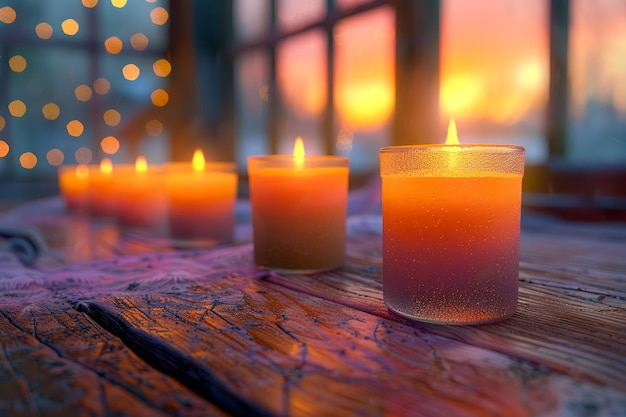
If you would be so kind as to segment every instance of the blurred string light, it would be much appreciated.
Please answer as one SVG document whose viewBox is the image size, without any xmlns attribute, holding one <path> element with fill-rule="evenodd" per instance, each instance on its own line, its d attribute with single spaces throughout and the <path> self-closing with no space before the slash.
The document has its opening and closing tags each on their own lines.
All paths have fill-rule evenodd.
<svg viewBox="0 0 626 417">
<path fill-rule="evenodd" d="M 114 34 L 103 41 L 104 51 L 111 55 L 121 54 L 126 42 L 135 51 L 145 51 L 150 43 L 150 39 L 142 32 L 134 34 L 124 41 Z M 74 86 L 73 92 L 75 100 L 85 103 L 90 101 L 95 93 L 105 97 L 111 90 L 111 81 L 105 77 L 100 77 L 92 81 L 92 85 L 82 84 Z M 28 72 L 29 66 L 27 54 L 0 58 L 7 59 L 8 66 L 12 72 L 16 74 Z M 4 105 L 11 117 L 20 118 L 27 115 L 28 101 L 17 98 Z M 53 22 L 40 21 L 31 29 L 37 38 L 44 41 L 52 38 L 54 34 Z M 57 102 L 49 101 L 41 106 L 41 114 L 45 120 L 53 121 L 61 118 L 62 110 Z M 72 138 L 80 138 L 85 132 L 84 122 L 78 119 L 64 120 L 66 133 Z M 101 115 L 105 126 L 118 127 L 124 117 L 117 108 L 109 108 Z M 62 33 L 67 36 L 75 36 L 81 29 L 81 22 L 73 18 L 66 18 L 59 21 Z M 135 81 L 143 74 L 140 67 L 131 61 L 119 68 L 124 80 Z M 115 8 L 122 9 L 128 4 L 127 0 L 81 0 L 82 6 L 91 9 L 99 5 L 106 7 L 108 3 Z M 99 145 L 103 152 L 110 155 L 116 154 L 120 148 L 120 140 L 114 136 L 110 135 L 101 139 Z M 164 7 L 153 7 L 149 12 L 150 21 L 155 25 L 164 26 L 169 20 L 169 13 Z M 149 101 L 156 107 L 165 107 L 169 101 L 169 93 L 160 87 L 150 92 Z M 169 76 L 172 70 L 170 62 L 164 58 L 155 60 L 152 68 L 154 76 L 162 78 Z M 0 25 L 9 25 L 20 21 L 14 8 L 9 6 L 0 7 Z M 52 148 L 45 153 L 45 160 L 52 166 L 59 166 L 67 159 L 62 149 Z M 33 169 L 38 164 L 38 157 L 32 152 L 25 152 L 18 156 L 20 164 L 24 169 Z M 81 146 L 73 153 L 77 163 L 87 164 L 93 159 L 93 151 L 85 146 Z M 145 128 L 147 136 L 159 136 L 165 130 L 162 121 L 154 119 L 146 123 Z M 0 159 L 10 154 L 11 147 L 10 140 L 0 139 Z M 0 114 L 0 133 L 4 130 L 6 123 L 5 118 Z M 158 0 L 145 0 L 146 3 L 156 3 Z"/>
</svg>

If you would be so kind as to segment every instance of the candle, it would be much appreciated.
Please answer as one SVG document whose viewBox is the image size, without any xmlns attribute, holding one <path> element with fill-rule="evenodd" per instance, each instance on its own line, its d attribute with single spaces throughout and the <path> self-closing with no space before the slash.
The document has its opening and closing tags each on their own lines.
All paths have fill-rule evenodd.
<svg viewBox="0 0 626 417">
<path fill-rule="evenodd" d="M 124 227 L 157 231 L 163 231 L 166 223 L 167 206 L 165 194 L 163 173 L 161 167 L 149 166 L 144 156 L 140 156 L 136 158 L 135 168 L 121 167 L 115 171 L 115 188 L 118 199 L 117 218 L 120 225 Z"/>
<path fill-rule="evenodd" d="M 517 304 L 519 269 L 519 241 L 521 198 L 521 183 L 524 166 L 524 148 L 511 145 L 460 145 L 456 138 L 454 124 L 451 123 L 446 145 L 396 146 L 382 148 L 380 152 L 380 165 L 382 181 L 383 227 L 383 290 L 384 300 L 389 309 L 407 318 L 430 322 L 453 324 L 475 324 L 503 319 L 513 314 Z"/>
<path fill-rule="evenodd" d="M 206 163 L 202 151 L 197 149 L 194 154 L 192 163 L 173 163 L 166 165 L 166 186 L 169 211 L 169 233 L 177 246 L 209 246 L 221 243 L 227 243 L 233 240 L 234 220 L 234 211 L 237 193 L 237 176 L 235 163 Z"/>
<path fill-rule="evenodd" d="M 294 155 L 277 155 L 253 156 L 248 158 L 248 168 L 252 209 L 254 256 L 256 264 L 270 269 L 300 273 L 307 273 L 340 267 L 345 261 L 345 238 L 348 180 L 348 158 L 339 156 L 305 156 L 300 137 L 294 149 Z"/>
<path fill-rule="evenodd" d="M 115 216 L 117 207 L 117 198 L 114 187 L 113 166 L 111 159 L 107 158 L 103 158 L 99 166 L 90 170 L 88 185 L 89 204 L 88 205 L 89 212 L 92 216 L 99 217 L 111 217 Z"/>
<path fill-rule="evenodd" d="M 87 165 L 81 164 L 79 165 L 66 165 L 59 167 L 58 172 L 59 189 L 68 209 L 72 211 L 81 211 L 87 209 L 88 199 L 88 190 L 89 168 Z"/>
</svg>

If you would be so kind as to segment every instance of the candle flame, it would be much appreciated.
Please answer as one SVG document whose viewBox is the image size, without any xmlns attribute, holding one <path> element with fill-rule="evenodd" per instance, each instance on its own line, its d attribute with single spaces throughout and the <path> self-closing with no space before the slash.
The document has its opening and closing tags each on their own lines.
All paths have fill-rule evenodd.
<svg viewBox="0 0 626 417">
<path fill-rule="evenodd" d="M 103 158 L 101 161 L 100 165 L 100 169 L 101 173 L 106 174 L 110 174 L 112 171 L 112 162 L 110 158 Z"/>
<path fill-rule="evenodd" d="M 205 160 L 204 155 L 201 149 L 197 148 L 194 152 L 192 163 L 193 168 L 195 172 L 203 171 L 205 168 Z"/>
<path fill-rule="evenodd" d="M 456 125 L 454 119 L 450 119 L 447 135 L 445 143 L 447 145 L 459 145 L 460 143 L 458 137 Z"/>
<path fill-rule="evenodd" d="M 305 152 L 302 138 L 299 136 L 295 139 L 293 154 L 294 160 L 296 167 L 301 168 L 302 168 L 304 164 Z"/>
<path fill-rule="evenodd" d="M 84 179 L 88 177 L 89 173 L 89 168 L 84 164 L 80 164 L 76 166 L 76 177 L 80 179 Z"/>
<path fill-rule="evenodd" d="M 138 156 L 136 159 L 136 165 L 135 163 L 136 172 L 140 172 L 144 173 L 147 172 L 147 161 L 145 157 L 143 156 Z"/>
</svg>

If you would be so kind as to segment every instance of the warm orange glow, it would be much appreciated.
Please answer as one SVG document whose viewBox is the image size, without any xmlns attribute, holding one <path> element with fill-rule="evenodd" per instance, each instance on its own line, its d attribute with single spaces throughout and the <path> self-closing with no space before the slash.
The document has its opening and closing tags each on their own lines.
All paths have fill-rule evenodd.
<svg viewBox="0 0 626 417">
<path fill-rule="evenodd" d="M 15 55 L 9 59 L 9 65 L 12 71 L 17 72 L 22 72 L 26 69 L 27 63 L 26 59 L 23 56 L 19 55 Z"/>
<path fill-rule="evenodd" d="M 67 131 L 69 135 L 74 137 L 78 137 L 82 135 L 84 131 L 84 126 L 80 121 L 76 120 L 71 120 L 73 121 L 68 122 L 66 126 Z"/>
<path fill-rule="evenodd" d="M 471 2 L 443 2 L 442 7 L 442 30 L 441 45 L 440 112 L 445 118 L 453 115 L 458 119 L 484 119 L 499 123 L 513 124 L 533 111 L 540 111 L 547 99 L 548 69 L 547 37 L 544 29 L 546 8 L 543 2 L 528 2 L 476 0 Z"/>
<path fill-rule="evenodd" d="M 167 22 L 169 18 L 169 14 L 165 8 L 161 7 L 157 7 L 150 12 L 150 17 L 153 23 L 157 25 L 163 25 Z"/>
<path fill-rule="evenodd" d="M 165 90 L 161 89 L 155 89 L 151 94 L 151 100 L 153 104 L 154 105 L 158 107 L 162 107 L 166 106 L 169 100 L 169 95 Z"/>
<path fill-rule="evenodd" d="M 122 71 L 124 78 L 130 81 L 134 81 L 135 80 L 139 77 L 140 73 L 140 69 L 134 64 L 128 64 L 123 67 Z"/>
<path fill-rule="evenodd" d="M 192 159 L 192 163 L 194 171 L 198 172 L 200 171 L 204 171 L 205 167 L 205 160 L 204 155 L 201 149 L 197 148 L 194 152 L 193 158 Z"/>
<path fill-rule="evenodd" d="M 107 52 L 111 54 L 116 54 L 120 53 L 123 47 L 123 43 L 122 42 L 119 38 L 115 36 L 111 36 L 104 41 L 104 45 Z"/>
<path fill-rule="evenodd" d="M 80 164 L 76 166 L 76 177 L 79 179 L 84 179 L 88 177 L 89 175 L 89 168 L 84 164 Z"/>
<path fill-rule="evenodd" d="M 77 21 L 73 19 L 66 19 L 61 23 L 62 30 L 66 35 L 71 36 L 75 35 L 79 30 L 79 25 Z"/>
<path fill-rule="evenodd" d="M 143 173 L 147 172 L 147 161 L 145 157 L 140 155 L 136 159 L 135 167 L 137 172 Z"/>
<path fill-rule="evenodd" d="M 111 159 L 106 157 L 101 160 L 100 167 L 100 169 L 101 173 L 106 174 L 111 174 L 113 169 L 113 167 Z"/>
<path fill-rule="evenodd" d="M 103 118 L 105 122 L 108 126 L 118 126 L 121 121 L 121 115 L 117 110 L 113 109 L 110 109 L 104 112 Z"/>
<path fill-rule="evenodd" d="M 89 8 L 93 8 L 97 5 L 98 1 L 99 0 L 82 0 L 82 3 L 84 7 Z"/>
<path fill-rule="evenodd" d="M 5 24 L 10 24 L 14 22 L 16 18 L 16 14 L 15 10 L 11 7 L 7 6 L 0 8 L 0 22 L 7 23 Z"/>
<path fill-rule="evenodd" d="M 166 59 L 158 59 L 153 65 L 153 70 L 155 74 L 156 75 L 160 77 L 165 77 L 169 75 L 171 71 L 171 66 L 170 62 Z"/>
<path fill-rule="evenodd" d="M 449 123 L 446 140 L 445 143 L 447 145 L 456 145 L 460 144 L 459 142 L 456 125 L 454 119 L 451 119 Z"/>
<path fill-rule="evenodd" d="M 6 123 L 5 119 L 1 116 L 0 117 L 0 131 L 2 131 L 6 125 Z"/>
<path fill-rule="evenodd" d="M 394 87 L 395 79 L 394 24 L 395 18 L 393 9 L 385 7 L 344 20 L 337 25 L 334 34 L 336 45 L 336 66 L 337 70 L 336 81 L 336 96 L 337 112 L 341 123 L 347 128 L 353 130 L 358 128 L 375 129 L 388 121 L 394 109 L 395 95 Z"/>
<path fill-rule="evenodd" d="M 304 164 L 305 154 L 305 152 L 302 138 L 299 136 L 295 139 L 294 146 L 293 155 L 295 164 L 297 168 L 302 168 Z"/>
<path fill-rule="evenodd" d="M 35 31 L 38 37 L 45 40 L 50 38 L 51 37 L 53 33 L 53 29 L 51 25 L 50 24 L 46 22 L 41 22 L 43 23 L 39 23 L 35 28 Z"/>
<path fill-rule="evenodd" d="M 42 113 L 44 117 L 45 118 L 49 120 L 54 120 L 58 118 L 60 114 L 60 110 L 59 106 L 54 103 L 46 103 L 42 108 Z"/>
<path fill-rule="evenodd" d="M 31 152 L 24 152 L 19 158 L 20 163 L 23 168 L 28 169 L 33 169 L 37 164 L 37 157 Z"/>
<path fill-rule="evenodd" d="M 6 156 L 9 153 L 10 147 L 8 143 L 6 141 L 0 140 L 0 158 L 2 158 Z"/>
<path fill-rule="evenodd" d="M 120 145 L 119 140 L 113 136 L 107 136 L 101 140 L 100 145 L 103 151 L 104 152 L 108 154 L 112 155 L 118 152 Z"/>
<path fill-rule="evenodd" d="M 92 91 L 90 87 L 86 85 L 82 84 L 82 85 L 77 86 L 74 91 L 76 99 L 83 102 L 84 102 L 88 101 L 92 96 Z"/>
<path fill-rule="evenodd" d="M 26 106 L 24 102 L 20 100 L 14 100 L 9 103 L 8 108 L 11 115 L 15 117 L 22 117 L 26 112 Z"/>
</svg>

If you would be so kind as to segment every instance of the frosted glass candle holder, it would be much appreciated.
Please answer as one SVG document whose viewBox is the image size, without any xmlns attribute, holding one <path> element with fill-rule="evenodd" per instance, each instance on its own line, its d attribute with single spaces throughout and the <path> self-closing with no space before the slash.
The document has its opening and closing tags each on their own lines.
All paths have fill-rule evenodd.
<svg viewBox="0 0 626 417">
<path fill-rule="evenodd" d="M 380 166 L 382 181 L 383 247 L 383 288 L 384 302 L 390 310 L 406 318 L 427 322 L 451 324 L 477 324 L 503 319 L 513 314 L 517 305 L 519 270 L 519 244 L 521 201 L 521 187 L 525 156 L 524 148 L 511 145 L 418 145 L 385 147 L 380 150 Z"/>
</svg>

